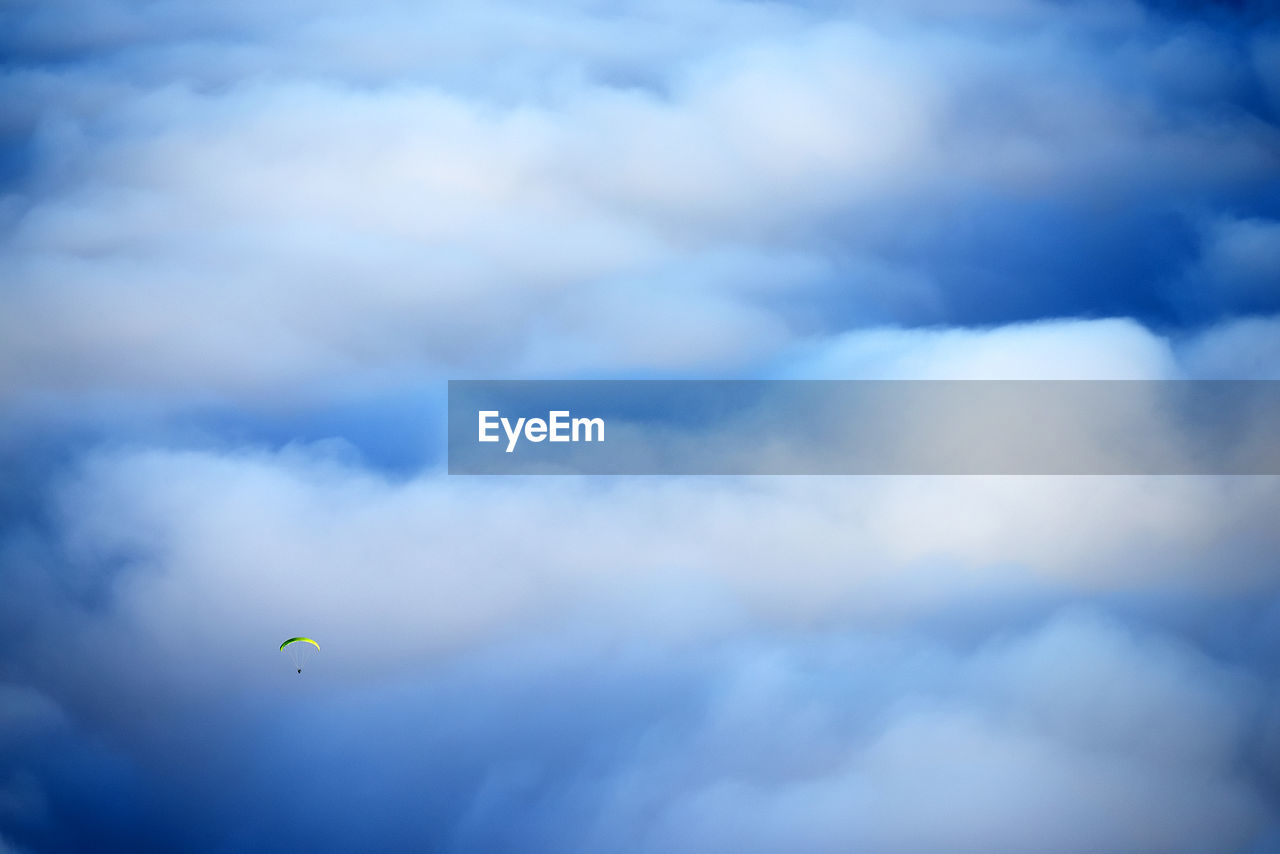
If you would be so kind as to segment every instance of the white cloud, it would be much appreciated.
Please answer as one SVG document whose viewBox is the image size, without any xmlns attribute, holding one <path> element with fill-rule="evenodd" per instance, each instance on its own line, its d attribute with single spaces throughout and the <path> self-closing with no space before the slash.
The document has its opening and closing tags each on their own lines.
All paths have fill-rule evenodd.
<svg viewBox="0 0 1280 854">
<path fill-rule="evenodd" d="M 430 474 L 399 483 L 303 448 L 281 454 L 145 451 L 100 453 L 62 493 L 58 532 L 62 554 L 104 605 L 87 616 L 56 603 L 49 624 L 60 640 L 34 649 L 57 665 L 80 703 L 107 702 L 103 696 L 207 697 L 237 683 L 273 690 L 279 663 L 268 653 L 288 633 L 326 638 L 324 667 L 343 680 L 445 657 L 518 633 L 573 620 L 641 628 L 655 644 L 715 636 L 736 625 L 796 626 L 866 620 L 907 621 L 994 590 L 1044 590 L 1069 595 L 1181 587 L 1224 592 L 1268 588 L 1274 573 L 1276 478 L 795 478 L 731 480 L 457 479 Z M 685 610 L 653 609 L 661 591 L 694 596 Z M 120 656 L 136 663 L 126 674 L 100 670 L 97 662 Z M 116 682 L 112 693 L 95 689 L 102 677 Z"/>
<path fill-rule="evenodd" d="M 1176 378 L 1178 372 L 1167 342 L 1127 318 L 1096 321 L 1046 321 L 985 329 L 958 329 L 936 328 L 910 329 L 886 328 L 852 331 L 802 349 L 785 371 L 789 378 L 963 380 L 1156 380 Z"/>
<path fill-rule="evenodd" d="M 1200 259 L 1195 269 L 1189 272 L 1197 296 L 1212 305 L 1237 305 L 1252 306 L 1262 304 L 1274 292 L 1280 273 L 1280 221 L 1259 219 L 1240 219 L 1224 218 L 1205 225 Z"/>
<path fill-rule="evenodd" d="M 726 668 L 720 691 L 696 728 L 658 756 L 622 769 L 605 787 L 604 832 L 638 824 L 644 851 L 770 851 L 796 844 L 814 852 L 870 848 L 880 851 L 1031 849 L 1062 852 L 1101 848 L 1140 851 L 1189 851 L 1238 846 L 1255 838 L 1274 815 L 1234 770 L 1234 752 L 1245 737 L 1252 686 L 1226 670 L 1158 637 L 1136 636 L 1104 620 L 1069 614 L 1032 633 L 990 645 L 965 658 L 911 646 L 860 651 L 893 665 L 881 671 L 860 668 L 849 647 L 792 650 L 769 659 L 744 655 Z M 638 823 L 639 813 L 658 818 Z"/>
<path fill-rule="evenodd" d="M 1193 378 L 1218 379 L 1280 380 L 1280 317 L 1256 317 L 1228 321 L 1209 329 L 1180 346 L 1179 355 L 1183 373 Z"/>
<path fill-rule="evenodd" d="M 634 7 L 610 16 L 571 4 L 530 11 L 489 4 L 467 12 L 436 13 L 398 5 L 357 26 L 347 4 L 327 4 L 299 17 L 245 6 L 191 15 L 167 8 L 151 18 L 125 3 L 94 6 L 102 62 L 54 74 L 33 61 L 3 81 L 13 133 L 32 133 L 32 179 L 8 202 L 0 274 L 7 282 L 0 325 L 0 394 L 123 392 L 186 402 L 199 397 L 322 396 L 334 386 L 473 372 L 708 372 L 745 368 L 792 347 L 811 334 L 784 297 L 820 294 L 811 316 L 835 315 L 848 262 L 867 301 L 821 326 L 838 334 L 880 311 L 917 321 L 965 299 L 925 258 L 897 258 L 883 221 L 907 224 L 960 199 L 1052 199 L 1106 210 L 1134 199 L 1243 187 L 1275 170 L 1273 130 L 1205 108 L 1169 111 L 1164 98 L 1201 104 L 1232 90 L 1234 77 L 1216 72 L 1188 81 L 1168 55 L 1222 55 L 1220 45 L 1167 31 L 1127 3 L 1119 13 L 1094 4 L 1065 14 L 1053 3 L 983 3 L 968 6 L 964 20 L 930 2 L 830 20 L 812 10 L 705 3 Z M 700 276 L 704 259 L 745 246 L 767 271 L 801 260 L 807 274 L 781 273 L 769 299 Z M 1125 52 L 1107 60 L 1090 45 L 1092 37 L 1123 39 Z M 1242 239 L 1223 242 L 1220 256 L 1239 259 Z M 1149 370 L 1146 351 L 1128 371 Z"/>
<path fill-rule="evenodd" d="M 1136 4 L 974 0 L 823 6 L 717 2 L 481 4 L 451 10 L 396 3 L 370 12 L 345 1 L 225 4 L 204 9 L 102 2 L 31 7 L 20 43 L 0 35 L 21 59 L 0 81 L 0 143 L 20 139 L 30 167 L 0 203 L 0 400 L 39 413 L 75 409 L 85 422 L 142 397 L 136 421 L 213 400 L 231 408 L 291 407 L 450 375 L 738 375 L 752 371 L 801 378 L 1170 379 L 1280 376 L 1275 317 L 1231 319 L 1192 335 L 1157 332 L 1125 317 L 1053 319 L 966 329 L 896 325 L 945 320 L 985 294 L 964 292 L 970 217 L 1001 219 L 1059 204 L 1024 287 L 1028 317 L 1073 260 L 1074 241 L 1047 233 L 1057 223 L 1102 229 L 1135 209 L 1204 222 L 1202 253 L 1187 270 L 1166 271 L 1190 307 L 1228 312 L 1270 299 L 1276 223 L 1203 210 L 1274 177 L 1276 129 L 1226 108 L 1253 73 L 1273 97 L 1274 38 L 1253 41 L 1253 70 L 1213 34 L 1170 24 Z M 24 550 L 2 567 L 27 613 L 19 652 L 40 688 L 0 685 L 0 745 L 82 725 L 90 741 L 105 735 L 145 769 L 205 755 L 227 799 L 247 802 L 286 774 L 323 796 L 333 768 L 368 777 L 372 815 L 390 782 L 464 766 L 440 790 L 462 801 L 449 817 L 477 849 L 501 822 L 556 850 L 1198 850 L 1244 844 L 1275 816 L 1235 764 L 1260 716 L 1274 753 L 1274 689 L 1165 637 L 1075 615 L 984 644 L 976 652 L 920 639 L 929 618 L 966 619 L 968 602 L 1275 591 L 1277 478 L 451 479 L 434 470 L 394 480 L 326 447 L 188 450 L 107 443 L 71 460 L 41 529 L 49 548 Z M 312 633 L 325 643 L 316 675 L 285 682 L 274 649 L 284 634 Z M 223 750 L 305 697 L 270 752 Z M 44 803 L 43 779 L 0 777 L 0 809 Z M 589 719 L 600 742 L 555 754 L 540 779 L 533 745 L 554 754 Z M 348 794 L 333 796 L 335 824 L 351 820 Z M 177 801 L 204 783 L 173 774 Z"/>
</svg>

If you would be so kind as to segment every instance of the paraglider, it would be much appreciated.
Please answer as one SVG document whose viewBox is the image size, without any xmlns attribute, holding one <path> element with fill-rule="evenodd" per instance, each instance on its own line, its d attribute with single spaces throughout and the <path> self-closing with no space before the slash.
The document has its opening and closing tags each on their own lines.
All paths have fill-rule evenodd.
<svg viewBox="0 0 1280 854">
<path fill-rule="evenodd" d="M 279 647 L 280 651 L 287 653 L 299 674 L 301 673 L 303 664 L 320 649 L 319 645 L 315 640 L 305 637 L 293 637 L 284 641 Z"/>
</svg>

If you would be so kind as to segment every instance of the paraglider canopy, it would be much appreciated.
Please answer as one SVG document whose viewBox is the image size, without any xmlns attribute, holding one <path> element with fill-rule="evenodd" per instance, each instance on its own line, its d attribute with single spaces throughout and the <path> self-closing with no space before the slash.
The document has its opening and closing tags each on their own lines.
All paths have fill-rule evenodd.
<svg viewBox="0 0 1280 854">
<path fill-rule="evenodd" d="M 318 642 L 310 638 L 304 637 L 291 637 L 282 642 L 279 649 L 287 654 L 300 675 L 304 663 L 320 649 Z"/>
</svg>

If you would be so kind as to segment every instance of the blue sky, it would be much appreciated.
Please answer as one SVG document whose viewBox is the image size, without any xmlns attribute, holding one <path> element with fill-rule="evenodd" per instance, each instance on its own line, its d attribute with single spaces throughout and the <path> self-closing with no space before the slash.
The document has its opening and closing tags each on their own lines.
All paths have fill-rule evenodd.
<svg viewBox="0 0 1280 854">
<path fill-rule="evenodd" d="M 793 3 L 730 2 L 228 3 L 19 0 L 0 16 L 0 852 L 374 850 L 589 852 L 1277 851 L 1280 840 L 1280 482 L 1258 478 L 451 478 L 444 473 L 445 381 L 452 378 L 1280 379 L 1280 28 L 1274 4 L 919 0 Z M 325 647 L 300 679 L 274 649 L 301 632 Z"/>
</svg>

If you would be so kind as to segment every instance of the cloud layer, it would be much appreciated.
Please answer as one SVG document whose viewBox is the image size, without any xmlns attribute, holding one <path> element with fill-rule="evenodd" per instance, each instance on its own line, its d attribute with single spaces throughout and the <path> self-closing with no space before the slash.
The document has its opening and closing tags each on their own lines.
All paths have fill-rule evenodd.
<svg viewBox="0 0 1280 854">
<path fill-rule="evenodd" d="M 751 3 L 724 0 L 425 4 L 20 1 L 0 16 L 0 590 L 0 852 L 358 850 L 581 852 L 1271 851 L 1280 845 L 1280 603 L 1277 478 L 459 479 L 442 474 L 443 379 L 465 377 L 1280 379 L 1280 38 L 1270 4 L 1043 2 L 1037 0 Z M 278 641 L 303 631 L 325 647 L 302 678 L 274 656 Z"/>
<path fill-rule="evenodd" d="M 641 5 L 612 12 L 563 4 L 534 10 L 490 4 L 455 13 L 392 7 L 367 17 L 342 4 L 296 13 L 97 4 L 88 44 L 67 43 L 51 5 L 18 15 L 16 65 L 4 81 L 16 174 L 5 202 L 5 396 L 98 390 L 190 396 L 331 393 L 334 385 L 395 381 L 413 373 L 742 370 L 800 344 L 869 325 L 990 324 L 1058 316 L 1124 315 L 1193 327 L 1215 317 L 1279 310 L 1267 265 L 1276 241 L 1276 134 L 1271 106 L 1255 94 L 1271 78 L 1269 36 L 1123 5 L 979 4 L 966 11 L 927 4 L 847 10 L 714 3 Z"/>
</svg>

